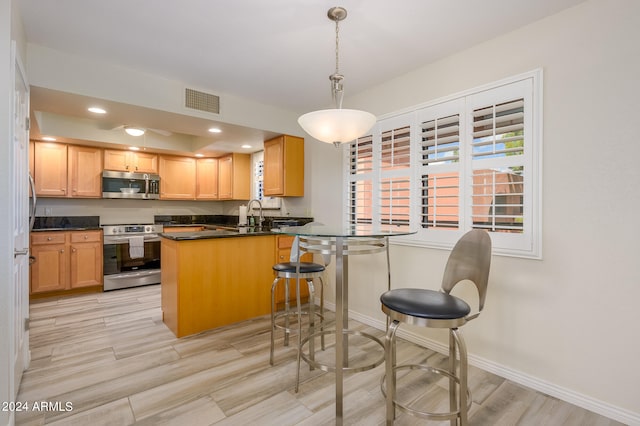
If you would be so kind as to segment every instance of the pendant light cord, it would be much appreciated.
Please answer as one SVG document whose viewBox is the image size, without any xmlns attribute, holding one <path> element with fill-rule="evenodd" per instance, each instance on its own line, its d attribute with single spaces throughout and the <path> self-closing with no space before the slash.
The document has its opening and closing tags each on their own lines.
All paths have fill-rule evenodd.
<svg viewBox="0 0 640 426">
<path fill-rule="evenodd" d="M 342 81 L 344 76 L 339 73 L 339 20 L 335 19 L 336 28 L 335 31 L 336 35 L 335 50 L 335 59 L 336 65 L 334 74 L 330 75 L 329 78 L 331 82 L 331 87 L 332 97 L 337 109 L 342 109 L 343 91 L 343 86 Z"/>
</svg>

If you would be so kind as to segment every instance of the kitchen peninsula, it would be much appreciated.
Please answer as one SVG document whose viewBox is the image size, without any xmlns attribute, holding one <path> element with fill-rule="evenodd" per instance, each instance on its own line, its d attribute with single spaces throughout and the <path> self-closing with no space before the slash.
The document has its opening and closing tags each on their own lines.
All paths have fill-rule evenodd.
<svg viewBox="0 0 640 426">
<path fill-rule="evenodd" d="M 272 233 L 269 228 L 238 228 L 207 226 L 202 231 L 190 232 L 166 232 L 162 234 L 161 249 L 161 289 L 163 321 L 178 338 L 252 318 L 268 314 L 270 310 L 271 297 L 270 293 L 273 276 L 272 265 L 277 262 L 278 252 L 283 236 Z"/>
</svg>

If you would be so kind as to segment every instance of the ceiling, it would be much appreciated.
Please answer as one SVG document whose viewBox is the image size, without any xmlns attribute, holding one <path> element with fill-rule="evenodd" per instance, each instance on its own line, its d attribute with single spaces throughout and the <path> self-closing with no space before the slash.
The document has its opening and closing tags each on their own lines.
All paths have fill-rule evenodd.
<svg viewBox="0 0 640 426">
<path fill-rule="evenodd" d="M 585 0 L 401 0 L 394 2 L 387 0 L 270 0 L 184 0 L 178 1 L 132 0 L 16 0 L 23 22 L 28 42 L 89 59 L 113 64 L 183 82 L 193 87 L 208 88 L 214 93 L 226 93 L 301 114 L 312 110 L 330 107 L 331 99 L 328 76 L 335 70 L 335 25 L 326 15 L 329 8 L 338 5 L 347 8 L 348 16 L 340 25 L 340 72 L 345 75 L 345 108 L 350 94 L 355 94 L 420 67 L 580 3 Z M 100 125 L 103 129 L 133 121 L 144 127 L 171 131 L 172 137 L 221 139 L 225 141 L 215 149 L 235 151 L 240 142 L 259 141 L 274 135 L 268 132 L 220 123 L 223 132 L 218 135 L 202 134 L 202 119 L 114 103 L 110 103 L 108 116 Z M 82 96 L 34 87 L 32 94 L 32 109 L 40 112 L 40 118 L 53 115 L 75 120 L 96 120 L 86 114 Z M 207 143 L 199 143 L 199 147 L 206 151 Z M 39 135 L 37 126 L 31 134 Z M 148 132 L 149 138 L 159 137 Z"/>
</svg>

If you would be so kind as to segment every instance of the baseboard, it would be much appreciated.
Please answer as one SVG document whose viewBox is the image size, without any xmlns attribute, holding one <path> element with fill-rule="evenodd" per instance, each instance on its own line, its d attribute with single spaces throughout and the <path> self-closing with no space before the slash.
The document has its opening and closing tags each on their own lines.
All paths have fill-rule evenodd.
<svg viewBox="0 0 640 426">
<path fill-rule="evenodd" d="M 640 414 L 615 406 L 543 380 L 474 355 L 470 353 L 468 358 L 469 364 L 491 373 L 545 394 L 628 425 L 640 426 Z M 404 330 L 400 328 L 397 332 L 397 336 L 427 348 L 444 354 L 448 352 L 447 346 L 439 342 L 426 338 L 421 335 Z M 386 330 L 386 321 L 381 321 L 349 310 L 349 318 L 380 330 Z M 330 310 L 335 311 L 335 304 L 325 302 L 325 307 Z"/>
</svg>

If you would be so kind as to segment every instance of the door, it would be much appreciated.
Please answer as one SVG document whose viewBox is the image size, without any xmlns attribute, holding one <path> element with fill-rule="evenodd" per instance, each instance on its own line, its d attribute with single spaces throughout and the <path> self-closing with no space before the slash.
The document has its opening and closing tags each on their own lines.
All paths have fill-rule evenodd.
<svg viewBox="0 0 640 426">
<path fill-rule="evenodd" d="M 14 398 L 17 394 L 23 371 L 27 368 L 30 359 L 28 350 L 29 340 L 28 328 L 29 306 L 28 290 L 29 282 L 29 232 L 28 169 L 29 147 L 29 87 L 26 81 L 22 66 L 13 43 L 12 52 L 14 67 L 13 80 L 14 80 L 12 134 L 13 174 L 13 207 L 12 211 L 14 256 L 12 282 L 12 302 L 9 309 L 14 312 L 10 313 L 13 335 L 10 344 L 12 370 L 9 385 L 11 394 Z"/>
</svg>

